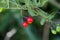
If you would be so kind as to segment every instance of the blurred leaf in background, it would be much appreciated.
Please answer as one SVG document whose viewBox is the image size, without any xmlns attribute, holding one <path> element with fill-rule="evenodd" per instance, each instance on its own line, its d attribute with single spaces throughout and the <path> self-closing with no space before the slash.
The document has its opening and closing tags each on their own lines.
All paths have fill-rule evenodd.
<svg viewBox="0 0 60 40">
<path fill-rule="evenodd" d="M 0 0 L 0 8 L 9 8 L 9 0 Z"/>
</svg>

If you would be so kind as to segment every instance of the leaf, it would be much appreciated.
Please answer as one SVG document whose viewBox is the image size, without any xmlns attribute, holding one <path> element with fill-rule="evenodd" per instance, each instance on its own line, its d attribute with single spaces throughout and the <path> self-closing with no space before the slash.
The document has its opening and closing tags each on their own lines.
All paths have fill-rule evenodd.
<svg viewBox="0 0 60 40">
<path fill-rule="evenodd" d="M 40 6 L 41 8 L 41 0 L 39 0 L 37 4 L 39 8 Z"/>
<path fill-rule="evenodd" d="M 58 24 L 56 28 L 56 31 L 59 32 L 60 32 L 60 25 Z"/>
<path fill-rule="evenodd" d="M 38 5 L 40 7 L 42 7 L 49 1 L 47 0 L 38 0 L 37 6 Z"/>
<path fill-rule="evenodd" d="M 37 0 L 32 0 L 35 5 L 36 7 L 37 5 Z"/>
<path fill-rule="evenodd" d="M 4 11 L 3 10 L 3 8 L 0 8 L 0 12 Z"/>
<path fill-rule="evenodd" d="M 28 11 L 31 16 L 35 16 L 35 14 L 31 8 L 28 8 Z"/>
<path fill-rule="evenodd" d="M 8 8 L 9 6 L 9 2 L 8 1 L 10 0 L 1 0 L 0 3 L 0 8 Z"/>
<path fill-rule="evenodd" d="M 56 11 L 53 12 L 49 15 L 48 15 L 47 19 L 51 20 L 52 19 L 55 17 L 56 13 Z"/>
<path fill-rule="evenodd" d="M 9 3 L 9 8 L 16 9 L 20 9 L 20 5 L 21 6 L 18 1 L 17 3 L 16 0 L 10 0 Z"/>
<path fill-rule="evenodd" d="M 49 0 L 41 0 L 41 7 L 45 5 L 48 1 Z"/>
<path fill-rule="evenodd" d="M 58 33 L 54 30 L 51 30 L 52 34 L 56 34 Z"/>
<path fill-rule="evenodd" d="M 38 14 L 39 15 L 45 18 L 47 18 L 48 14 L 42 10 L 40 9 L 36 9 L 36 10 Z"/>
<path fill-rule="evenodd" d="M 25 3 L 28 8 L 29 6 L 31 1 L 29 0 L 25 0 Z"/>
<path fill-rule="evenodd" d="M 45 18 L 42 18 L 40 22 L 41 25 L 45 25 L 44 24 L 46 20 Z"/>
</svg>

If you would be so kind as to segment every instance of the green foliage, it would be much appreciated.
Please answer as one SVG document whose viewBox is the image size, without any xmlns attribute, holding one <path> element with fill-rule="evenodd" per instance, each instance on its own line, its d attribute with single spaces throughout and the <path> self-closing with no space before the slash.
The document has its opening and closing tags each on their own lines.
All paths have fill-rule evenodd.
<svg viewBox="0 0 60 40">
<path fill-rule="evenodd" d="M 8 31 L 6 31 L 7 29 L 10 30 L 10 28 L 16 28 L 18 31 L 15 37 L 13 38 L 15 40 L 15 38 L 16 38 L 16 40 L 27 40 L 30 39 L 30 40 L 35 40 L 35 38 L 36 38 L 36 40 L 38 39 L 39 40 L 39 38 L 36 38 L 36 36 L 38 36 L 37 34 L 39 33 L 37 31 L 39 30 L 40 31 L 39 29 L 37 30 L 37 28 L 40 28 L 42 26 L 43 27 L 44 24 L 45 24 L 45 22 L 50 22 L 51 23 L 51 27 L 50 28 L 52 28 L 51 31 L 52 34 L 56 35 L 57 34 L 60 33 L 60 23 L 56 23 L 60 18 L 58 19 L 58 17 L 60 17 L 59 15 L 60 15 L 58 12 L 60 12 L 60 9 L 58 9 L 59 7 L 56 7 L 56 5 L 54 4 L 55 2 L 54 1 L 49 1 L 49 0 L 0 0 L 0 33 L 4 33 L 5 31 L 8 32 Z M 22 22 L 24 22 L 25 21 L 25 19 L 23 19 L 23 17 L 28 17 L 28 16 L 32 16 L 35 20 L 34 21 L 33 24 L 30 25 L 29 26 L 28 28 L 25 28 L 22 26 Z M 16 36 L 19 36 L 19 37 L 16 37 Z M 30 37 L 27 39 L 27 37 Z M 57 21 L 55 19 L 57 19 Z M 36 24 L 35 26 L 34 24 Z M 59 24 L 58 26 L 57 24 Z M 38 26 L 36 27 L 36 25 Z M 18 29 L 20 29 L 20 31 Z M 21 39 L 19 37 L 21 37 Z M 53 2 L 53 4 L 52 3 Z M 35 23 L 35 22 L 37 22 Z M 34 28 L 36 28 L 34 29 Z M 26 32 L 26 31 L 28 31 Z M 26 36 L 26 35 L 28 35 Z M 60 22 L 60 21 L 59 21 Z M 33 30 L 32 29 L 33 29 Z M 32 30 L 32 31 L 31 30 Z M 2 34 L 3 35 L 3 34 Z M 21 36 L 22 36 L 22 37 Z M 31 37 L 32 36 L 32 37 Z M 40 37 L 40 36 L 39 36 Z M 22 39 L 23 38 L 23 39 Z"/>
<path fill-rule="evenodd" d="M 56 31 L 59 32 L 60 32 L 60 25 L 58 24 L 57 23 Z"/>
<path fill-rule="evenodd" d="M 52 34 L 56 34 L 58 33 L 54 30 L 51 30 Z"/>
</svg>

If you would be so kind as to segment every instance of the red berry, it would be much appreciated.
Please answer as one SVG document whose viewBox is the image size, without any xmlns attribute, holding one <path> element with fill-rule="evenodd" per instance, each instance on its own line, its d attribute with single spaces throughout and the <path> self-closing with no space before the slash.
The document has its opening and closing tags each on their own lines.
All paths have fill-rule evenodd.
<svg viewBox="0 0 60 40">
<path fill-rule="evenodd" d="M 25 28 L 28 27 L 28 23 L 27 22 L 23 22 L 23 24 L 22 24 Z"/>
<path fill-rule="evenodd" d="M 33 22 L 33 18 L 32 17 L 28 17 L 27 20 L 27 21 L 28 24 L 32 24 Z"/>
</svg>

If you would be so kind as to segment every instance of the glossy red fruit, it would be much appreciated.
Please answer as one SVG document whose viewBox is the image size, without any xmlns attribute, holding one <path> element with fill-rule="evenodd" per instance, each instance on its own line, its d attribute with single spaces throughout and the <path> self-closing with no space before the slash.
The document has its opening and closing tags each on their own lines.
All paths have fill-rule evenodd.
<svg viewBox="0 0 60 40">
<path fill-rule="evenodd" d="M 25 28 L 28 27 L 28 23 L 27 22 L 23 22 L 22 24 Z"/>
<path fill-rule="evenodd" d="M 32 24 L 33 22 L 33 18 L 32 17 L 28 17 L 27 20 L 27 21 L 28 24 Z"/>
</svg>

